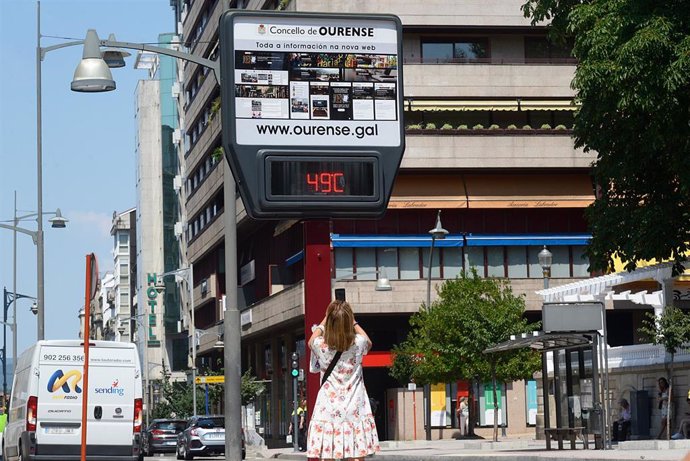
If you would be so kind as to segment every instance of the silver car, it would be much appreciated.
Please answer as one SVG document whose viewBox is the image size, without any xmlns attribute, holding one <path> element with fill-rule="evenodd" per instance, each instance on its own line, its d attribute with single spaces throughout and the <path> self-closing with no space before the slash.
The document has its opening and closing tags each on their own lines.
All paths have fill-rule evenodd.
<svg viewBox="0 0 690 461">
<path fill-rule="evenodd" d="M 194 416 L 188 421 L 185 430 L 178 434 L 177 443 L 177 459 L 191 460 L 196 456 L 215 456 L 224 454 L 225 448 L 225 422 L 223 416 Z"/>
</svg>

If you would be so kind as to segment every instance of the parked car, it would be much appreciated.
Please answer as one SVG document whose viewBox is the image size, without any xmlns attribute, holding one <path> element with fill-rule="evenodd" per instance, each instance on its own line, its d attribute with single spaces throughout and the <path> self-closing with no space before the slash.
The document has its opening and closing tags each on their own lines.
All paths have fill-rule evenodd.
<svg viewBox="0 0 690 461">
<path fill-rule="evenodd" d="M 188 421 L 185 430 L 178 434 L 177 443 L 177 459 L 191 460 L 196 456 L 214 456 L 224 454 L 225 448 L 225 420 L 224 416 L 194 416 Z M 245 450 L 244 439 L 242 436 L 242 460 L 246 456 Z"/>
<path fill-rule="evenodd" d="M 176 452 L 177 437 L 186 427 L 187 421 L 178 419 L 154 419 L 146 429 L 142 436 L 142 446 L 141 453 L 145 456 L 151 456 L 156 453 L 172 452 Z"/>
</svg>

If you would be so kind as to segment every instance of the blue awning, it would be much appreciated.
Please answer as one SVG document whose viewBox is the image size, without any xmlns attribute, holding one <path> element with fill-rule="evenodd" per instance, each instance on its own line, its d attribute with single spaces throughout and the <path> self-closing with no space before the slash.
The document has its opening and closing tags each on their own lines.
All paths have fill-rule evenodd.
<svg viewBox="0 0 690 461">
<path fill-rule="evenodd" d="M 391 235 L 379 234 L 367 235 L 352 235 L 332 234 L 331 237 L 333 248 L 370 248 L 411 247 L 418 248 L 431 246 L 431 235 Z M 435 247 L 463 247 L 463 236 L 450 234 L 443 239 L 436 240 Z"/>
<path fill-rule="evenodd" d="M 467 242 L 467 246 L 540 246 L 544 245 L 551 246 L 560 246 L 575 245 L 582 246 L 587 245 L 591 239 L 591 234 L 470 234 L 466 236 Z"/>
<path fill-rule="evenodd" d="M 445 239 L 436 240 L 435 247 L 463 247 L 466 241 L 466 246 L 548 246 L 587 245 L 591 239 L 591 234 L 469 234 L 465 236 L 461 234 L 448 234 Z M 332 248 L 378 248 L 405 247 L 422 248 L 431 246 L 431 235 L 396 235 L 374 234 L 331 234 Z"/>
<path fill-rule="evenodd" d="M 304 258 L 304 250 L 300 250 L 300 251 L 289 257 L 285 260 L 286 267 L 294 264 L 300 261 Z"/>
</svg>

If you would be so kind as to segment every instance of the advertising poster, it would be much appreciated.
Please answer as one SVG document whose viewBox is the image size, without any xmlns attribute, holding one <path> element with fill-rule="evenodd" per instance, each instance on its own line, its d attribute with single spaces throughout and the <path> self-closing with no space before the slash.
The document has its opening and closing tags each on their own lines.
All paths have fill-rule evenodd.
<svg viewBox="0 0 690 461">
<path fill-rule="evenodd" d="M 398 146 L 401 142 L 400 129 L 402 110 L 398 103 L 401 84 L 398 72 L 397 29 L 391 21 L 369 20 L 353 23 L 340 18 L 325 24 L 313 18 L 285 17 L 272 19 L 244 16 L 238 17 L 234 25 L 235 72 L 236 143 L 248 145 L 292 145 L 315 146 L 323 145 L 326 137 L 333 143 L 352 146 Z"/>
</svg>

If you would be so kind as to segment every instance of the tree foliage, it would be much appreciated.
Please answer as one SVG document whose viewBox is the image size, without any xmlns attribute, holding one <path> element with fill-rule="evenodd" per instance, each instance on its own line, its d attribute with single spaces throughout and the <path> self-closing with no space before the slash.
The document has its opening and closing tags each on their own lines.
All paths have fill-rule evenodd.
<svg viewBox="0 0 690 461">
<path fill-rule="evenodd" d="M 484 350 L 498 343 L 508 340 L 511 335 L 530 332 L 539 328 L 539 324 L 530 324 L 523 316 L 525 309 L 524 297 L 514 295 L 507 282 L 498 279 L 480 278 L 474 269 L 469 273 L 463 271 L 458 278 L 446 281 L 438 291 L 439 299 L 429 307 L 424 306 L 410 318 L 410 331 L 406 340 L 394 348 L 395 359 L 390 374 L 400 382 L 414 381 L 419 384 L 430 384 L 460 380 L 472 380 L 504 382 L 530 378 L 540 365 L 539 354 L 529 349 L 520 349 L 508 352 L 485 354 Z"/>
<path fill-rule="evenodd" d="M 152 410 L 152 418 L 181 418 L 185 419 L 191 417 L 193 413 L 192 409 L 193 405 L 192 386 L 185 381 L 171 381 L 170 374 L 163 363 L 164 378 L 161 383 L 161 398 Z M 266 386 L 253 375 L 250 368 L 241 377 L 241 405 L 247 405 L 255 400 L 257 396 L 263 392 Z M 210 408 L 221 408 L 224 396 L 224 385 L 212 384 L 208 386 Z M 197 411 L 204 412 L 206 390 L 204 385 L 197 385 Z M 216 370 L 206 369 L 200 371 L 202 376 L 219 376 L 224 374 L 224 368 Z"/>
<path fill-rule="evenodd" d="M 662 345 L 669 354 L 675 354 L 680 347 L 690 343 L 690 316 L 683 313 L 682 309 L 672 306 L 667 306 L 661 316 L 657 318 L 653 313 L 647 312 L 647 318 L 643 320 L 642 325 L 639 330 L 652 344 Z"/>
<path fill-rule="evenodd" d="M 680 347 L 690 343 L 690 316 L 684 314 L 682 310 L 673 306 L 667 306 L 661 316 L 657 317 L 651 313 L 647 313 L 647 319 L 643 320 L 643 324 L 638 330 L 650 340 L 653 344 L 663 345 L 665 351 L 671 355 L 670 376 L 668 394 L 668 406 L 672 405 L 673 393 L 674 359 L 675 354 Z M 667 439 L 670 439 L 671 417 L 671 411 L 667 411 L 667 431 L 666 429 Z"/>
<path fill-rule="evenodd" d="M 574 133 L 576 146 L 595 151 L 594 176 L 597 187 L 597 197 L 586 213 L 593 239 L 587 253 L 593 270 L 613 270 L 612 257 L 617 254 L 631 271 L 643 260 L 674 260 L 676 272 L 681 270 L 690 239 L 690 10 L 684 0 L 529 0 L 523 6 L 523 12 L 535 22 L 550 21 L 555 37 L 572 37 L 578 63 L 573 84 L 580 107 L 575 119 Z"/>
</svg>

